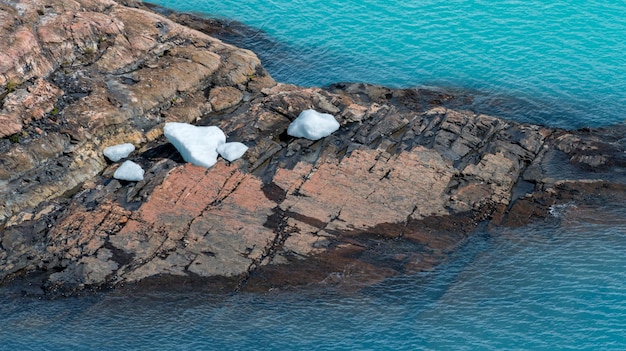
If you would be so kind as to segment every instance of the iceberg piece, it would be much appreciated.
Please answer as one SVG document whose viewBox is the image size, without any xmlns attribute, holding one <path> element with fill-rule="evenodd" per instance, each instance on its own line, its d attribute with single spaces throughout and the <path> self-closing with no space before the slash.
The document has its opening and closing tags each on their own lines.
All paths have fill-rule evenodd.
<svg viewBox="0 0 626 351">
<path fill-rule="evenodd" d="M 139 181 L 143 180 L 144 171 L 141 166 L 132 161 L 127 160 L 116 170 L 113 176 L 115 179 L 129 181 Z"/>
<path fill-rule="evenodd" d="M 290 124 L 287 131 L 288 135 L 295 137 L 300 137 L 312 140 L 318 140 L 327 136 L 339 129 L 340 125 L 332 115 L 318 112 L 312 109 L 308 109 L 301 112 L 299 116 Z"/>
<path fill-rule="evenodd" d="M 216 148 L 221 157 L 231 162 L 236 160 L 243 156 L 243 155 L 248 149 L 248 147 L 242 143 L 238 142 L 229 142 L 220 145 Z"/>
<path fill-rule="evenodd" d="M 164 134 L 168 140 L 179 152 L 185 161 L 200 166 L 208 168 L 212 167 L 217 161 L 218 154 L 217 149 L 218 146 L 225 143 L 226 137 L 222 130 L 215 126 L 196 126 L 185 123 L 171 122 L 164 125 Z"/>
<path fill-rule="evenodd" d="M 108 147 L 103 150 L 103 154 L 112 162 L 116 162 L 120 160 L 129 156 L 135 149 L 134 145 L 129 143 L 120 144 Z"/>
</svg>

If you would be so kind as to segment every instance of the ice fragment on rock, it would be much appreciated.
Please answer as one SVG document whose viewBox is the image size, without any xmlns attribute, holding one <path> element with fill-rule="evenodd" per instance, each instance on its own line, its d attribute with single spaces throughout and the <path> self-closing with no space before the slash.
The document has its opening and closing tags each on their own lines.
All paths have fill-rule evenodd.
<svg viewBox="0 0 626 351">
<path fill-rule="evenodd" d="M 236 160 L 243 156 L 243 155 L 248 149 L 248 147 L 242 143 L 238 142 L 229 142 L 220 145 L 216 148 L 221 157 L 231 162 Z"/>
<path fill-rule="evenodd" d="M 116 162 L 124 158 L 128 157 L 135 149 L 134 145 L 129 143 L 120 144 L 112 146 L 105 148 L 103 152 L 106 157 L 113 162 Z"/>
<path fill-rule="evenodd" d="M 185 123 L 171 122 L 164 125 L 164 134 L 170 143 L 174 145 L 185 161 L 200 166 L 208 168 L 212 167 L 217 161 L 218 154 L 217 149 L 218 146 L 225 143 L 226 137 L 220 128 L 213 126 L 196 126 Z"/>
<path fill-rule="evenodd" d="M 299 116 L 289 125 L 287 132 L 290 136 L 305 138 L 311 140 L 318 140 L 327 136 L 338 130 L 340 125 L 332 115 L 318 112 L 312 109 L 308 109 L 301 112 Z"/>
<path fill-rule="evenodd" d="M 127 160 L 116 170 L 113 176 L 116 179 L 128 181 L 139 181 L 143 180 L 144 171 L 141 166 L 131 161 Z"/>
</svg>

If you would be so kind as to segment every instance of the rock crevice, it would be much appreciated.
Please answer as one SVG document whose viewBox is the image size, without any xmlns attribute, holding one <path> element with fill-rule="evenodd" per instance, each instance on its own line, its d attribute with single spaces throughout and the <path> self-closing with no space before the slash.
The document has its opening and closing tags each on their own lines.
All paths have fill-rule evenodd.
<svg viewBox="0 0 626 351">
<path fill-rule="evenodd" d="M 325 88 L 305 88 L 275 83 L 252 52 L 235 47 L 172 21 L 189 18 L 171 13 L 170 18 L 151 12 L 139 2 L 86 1 L 9 2 L 0 5 L 0 17 L 16 25 L 0 26 L 2 44 L 9 49 L 0 56 L 0 122 L 0 186 L 0 282 L 37 271 L 42 291 L 68 293 L 87 288 L 115 287 L 151 281 L 220 281 L 219 290 L 265 289 L 294 285 L 374 282 L 393 275 L 431 269 L 479 228 L 521 224 L 548 218 L 550 206 L 561 201 L 591 201 L 594 195 L 606 198 L 624 196 L 624 127 L 575 131 L 557 130 L 509 121 L 463 109 L 471 97 L 423 89 L 390 89 L 371 85 L 342 83 Z M 231 139 L 250 147 L 241 159 L 231 163 L 222 160 L 209 169 L 186 164 L 162 136 L 162 124 L 175 121 L 219 126 Z M 317 142 L 288 136 L 287 126 L 306 108 L 333 115 L 340 124 L 339 130 Z M 146 169 L 143 181 L 135 183 L 111 179 L 117 165 L 108 163 L 101 152 L 106 146 L 131 142 L 138 150 L 128 157 Z M 208 31 L 207 24 L 194 26 Z"/>
</svg>

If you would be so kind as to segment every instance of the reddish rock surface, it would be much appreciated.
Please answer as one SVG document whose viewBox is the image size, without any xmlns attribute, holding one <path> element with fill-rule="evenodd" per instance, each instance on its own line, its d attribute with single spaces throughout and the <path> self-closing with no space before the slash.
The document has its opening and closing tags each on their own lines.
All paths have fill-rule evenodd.
<svg viewBox="0 0 626 351">
<path fill-rule="evenodd" d="M 110 0 L 48 1 L 22 1 L 0 2 L 0 17 L 3 24 L 0 34 L 0 133 L 0 222 L 4 222 L 15 214 L 73 189 L 102 171 L 107 166 L 101 151 L 108 146 L 128 141 L 138 146 L 160 136 L 163 121 L 171 120 L 191 122 L 214 108 L 224 109 L 240 102 L 244 93 L 251 96 L 274 83 L 261 66 L 258 59 L 252 52 L 234 47 L 195 30 L 177 24 L 168 19 L 144 9 L 124 6 Z M 218 101 L 206 101 L 205 97 L 211 91 L 220 92 Z"/>
<path fill-rule="evenodd" d="M 38 272 L 36 284 L 49 293 L 72 293 L 85 288 L 117 287 L 129 284 L 176 287 L 185 282 L 205 282 L 220 291 L 263 289 L 306 284 L 367 284 L 395 275 L 431 269 L 459 246 L 480 226 L 520 225 L 549 216 L 551 206 L 569 201 L 586 202 L 624 196 L 626 153 L 622 126 L 605 130 L 562 131 L 508 121 L 461 109 L 468 97 L 420 89 L 395 90 L 362 84 L 340 84 L 325 88 L 304 88 L 274 83 L 253 54 L 171 21 L 131 1 L 127 5 L 103 0 L 63 2 L 13 2 L 0 5 L 1 45 L 8 48 L 0 59 L 1 132 L 0 157 L 0 282 Z M 241 160 L 231 163 L 221 160 L 210 170 L 187 164 L 160 134 L 165 121 L 181 121 L 220 126 L 232 141 L 240 141 L 251 147 Z M 342 126 L 335 134 L 317 141 L 290 138 L 286 132 L 289 123 L 308 107 L 334 115 Z M 111 179 L 117 165 L 107 164 L 101 152 L 105 146 L 130 141 L 139 149 L 129 157 L 147 171 L 144 180 L 132 184 Z M 196 17 L 193 27 L 209 31 Z M 172 19 L 190 21 L 192 17 L 172 15 Z M 19 25 L 2 26 L 9 20 Z"/>
</svg>

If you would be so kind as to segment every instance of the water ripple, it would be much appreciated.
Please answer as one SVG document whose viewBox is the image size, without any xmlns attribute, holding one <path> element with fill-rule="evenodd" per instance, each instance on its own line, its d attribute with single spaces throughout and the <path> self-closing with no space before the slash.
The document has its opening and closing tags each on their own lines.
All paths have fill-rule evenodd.
<svg viewBox="0 0 626 351">
<path fill-rule="evenodd" d="M 367 82 L 395 87 L 434 86 L 479 91 L 485 96 L 471 109 L 522 121 L 528 121 L 566 128 L 603 125 L 624 121 L 626 114 L 626 41 L 625 3 L 592 1 L 573 3 L 569 1 L 461 1 L 354 1 L 330 2 L 321 0 L 280 2 L 272 1 L 250 2 L 200 0 L 192 1 L 170 0 L 154 0 L 158 4 L 186 11 L 201 12 L 211 16 L 233 18 L 262 30 L 279 44 L 272 49 L 251 39 L 245 44 L 258 53 L 270 73 L 278 80 L 299 85 L 325 85 L 342 81 Z M 519 106 L 517 102 L 529 101 Z"/>
</svg>

